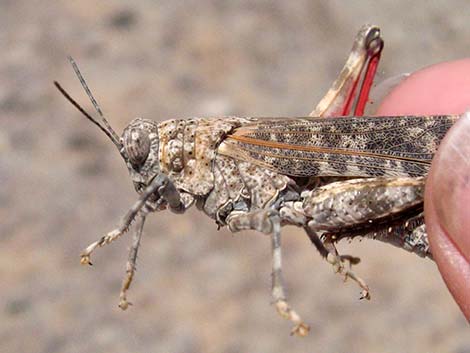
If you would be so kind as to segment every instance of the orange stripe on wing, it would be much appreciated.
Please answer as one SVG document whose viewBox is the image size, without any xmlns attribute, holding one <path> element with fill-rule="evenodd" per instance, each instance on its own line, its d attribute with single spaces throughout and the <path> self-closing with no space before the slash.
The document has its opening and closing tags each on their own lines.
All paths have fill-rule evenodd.
<svg viewBox="0 0 470 353">
<path fill-rule="evenodd" d="M 371 157 L 395 160 L 402 161 L 410 161 L 419 164 L 425 165 L 429 165 L 431 161 L 425 162 L 421 160 L 407 157 L 396 157 L 392 156 L 361 151 L 355 151 L 343 149 L 334 149 L 322 147 L 309 146 L 289 144 L 278 142 L 261 140 L 239 135 L 231 135 L 226 138 L 231 139 L 242 143 L 265 147 L 282 149 L 287 150 L 293 150 L 310 152 L 327 153 L 331 154 L 352 155 L 358 155 L 367 157 Z M 259 153 L 263 154 L 261 151 Z"/>
</svg>

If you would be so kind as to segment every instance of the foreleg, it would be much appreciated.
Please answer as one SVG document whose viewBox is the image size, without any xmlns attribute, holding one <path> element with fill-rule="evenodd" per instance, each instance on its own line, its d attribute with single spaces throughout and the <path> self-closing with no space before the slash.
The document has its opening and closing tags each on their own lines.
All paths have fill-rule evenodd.
<svg viewBox="0 0 470 353">
<path fill-rule="evenodd" d="M 146 217 L 146 212 L 141 212 L 138 217 L 136 227 L 135 233 L 133 237 L 133 241 L 131 247 L 129 251 L 128 260 L 126 264 L 126 275 L 122 283 L 119 306 L 122 310 L 126 310 L 132 303 L 128 302 L 127 297 L 127 292 L 130 287 L 132 281 L 136 270 L 136 262 L 144 225 Z"/>
<path fill-rule="evenodd" d="M 176 212 L 184 212 L 184 205 L 181 201 L 180 195 L 173 183 L 169 180 L 167 176 L 163 174 L 160 174 L 156 176 L 144 190 L 137 201 L 129 210 L 122 220 L 120 226 L 99 239 L 99 240 L 89 245 L 81 254 L 81 264 L 91 264 L 90 259 L 90 255 L 97 247 L 101 247 L 112 242 L 125 233 L 129 228 L 136 216 L 146 203 L 153 195 L 160 199 L 160 198 L 167 202 L 170 208 L 171 209 Z"/>
</svg>

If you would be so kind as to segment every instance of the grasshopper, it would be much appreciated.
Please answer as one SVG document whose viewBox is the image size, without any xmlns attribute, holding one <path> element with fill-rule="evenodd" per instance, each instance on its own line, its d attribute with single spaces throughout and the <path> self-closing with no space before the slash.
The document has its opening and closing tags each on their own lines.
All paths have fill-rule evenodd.
<svg viewBox="0 0 470 353">
<path fill-rule="evenodd" d="M 362 298 L 370 299 L 369 289 L 365 282 L 351 271 L 351 266 L 359 262 L 359 258 L 349 255 L 340 255 L 334 246 L 339 240 L 358 236 L 372 238 L 396 245 L 420 256 L 432 258 L 428 243 L 423 216 L 423 200 L 425 180 L 432 158 L 446 132 L 460 116 L 410 116 L 362 117 L 383 46 L 379 27 L 365 24 L 359 31 L 345 65 L 331 88 L 308 117 L 287 118 L 227 117 L 176 119 L 160 122 L 139 118 L 131 121 L 120 138 L 110 126 L 92 95 L 74 61 L 70 59 L 77 76 L 101 118 L 101 123 L 89 114 L 55 81 L 56 87 L 78 110 L 101 129 L 116 146 L 126 164 L 139 198 L 123 218 L 118 227 L 87 247 L 81 255 L 81 264 L 90 264 L 90 255 L 96 249 L 112 242 L 128 231 L 132 223 L 136 221 L 135 231 L 120 295 L 119 307 L 125 310 L 128 306 L 127 293 L 134 276 L 136 260 L 145 220 L 149 213 L 168 209 L 181 214 L 194 204 L 220 226 L 227 226 L 231 232 L 254 230 L 270 235 L 272 246 L 272 298 L 278 313 L 293 324 L 292 334 L 303 336 L 308 333 L 309 327 L 287 301 L 282 280 L 281 251 L 281 226 L 289 224 L 302 227 L 315 247 L 336 272 L 357 282 L 362 291 Z M 339 114 L 343 117 L 326 119 Z"/>
</svg>

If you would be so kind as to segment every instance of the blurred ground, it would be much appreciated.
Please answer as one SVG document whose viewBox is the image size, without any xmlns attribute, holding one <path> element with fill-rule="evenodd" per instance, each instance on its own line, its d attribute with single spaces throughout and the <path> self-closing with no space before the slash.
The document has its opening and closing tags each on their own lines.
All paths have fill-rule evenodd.
<svg viewBox="0 0 470 353">
<path fill-rule="evenodd" d="M 369 281 L 373 297 L 371 303 L 357 300 L 359 292 L 355 285 L 342 282 L 320 258 L 301 232 L 291 227 L 284 231 L 284 268 L 291 302 L 312 325 L 311 335 L 304 340 L 288 336 L 289 324 L 278 318 L 270 304 L 270 243 L 267 237 L 248 232 L 233 236 L 226 230 L 218 231 L 211 220 L 194 210 L 180 217 L 166 212 L 149 218 L 138 264 L 140 268 L 129 296 L 135 305 L 125 313 L 117 308 L 119 289 L 127 255 L 129 236 L 95 253 L 93 268 L 79 266 L 79 253 L 89 243 L 113 228 L 136 197 L 125 167 L 113 145 L 56 92 L 51 81 L 57 79 L 90 110 L 90 106 L 67 61 L 67 53 L 75 57 L 109 120 L 118 132 L 136 115 L 157 120 L 184 116 L 225 115 L 306 116 L 332 82 L 344 62 L 357 29 L 365 22 L 380 24 L 386 44 L 379 75 L 382 79 L 441 61 L 469 56 L 468 2 L 446 2 L 444 8 L 433 2 L 327 1 L 133 1 L 2 1 L 0 7 L 0 273 L 2 292 L 0 298 L 0 352 L 12 352 L 367 352 L 470 352 L 468 325 L 449 295 L 433 263 L 384 245 L 366 241 L 340 247 L 364 259 L 356 271 Z"/>
</svg>

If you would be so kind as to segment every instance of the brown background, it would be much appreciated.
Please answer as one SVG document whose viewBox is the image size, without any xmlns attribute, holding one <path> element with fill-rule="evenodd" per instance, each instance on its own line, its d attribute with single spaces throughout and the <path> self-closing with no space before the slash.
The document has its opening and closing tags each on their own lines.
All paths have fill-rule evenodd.
<svg viewBox="0 0 470 353">
<path fill-rule="evenodd" d="M 270 305 L 270 245 L 268 237 L 250 232 L 232 235 L 225 229 L 218 232 L 213 222 L 195 209 L 182 216 L 165 213 L 156 214 L 148 221 L 138 264 L 138 273 L 129 297 L 136 304 L 126 313 L 117 308 L 119 288 L 125 265 L 130 236 L 96 252 L 92 269 L 79 265 L 79 252 L 89 243 L 115 226 L 136 196 L 121 158 L 107 138 L 74 110 L 54 89 L 51 80 L 58 79 L 88 110 L 92 110 L 66 59 L 67 53 L 75 57 L 109 120 L 118 132 L 136 115 L 157 120 L 186 116 L 223 115 L 306 116 L 333 81 L 345 59 L 357 29 L 368 21 L 381 26 L 386 44 L 379 80 L 441 61 L 469 56 L 470 27 L 467 2 L 424 2 L 264 1 L 133 1 L 2 1 L 0 7 L 0 352 L 340 352 L 470 352 L 468 325 L 447 291 L 434 264 L 394 248 L 369 241 L 342 244 L 341 250 L 363 257 L 357 270 L 371 286 L 373 301 L 358 301 L 359 291 L 352 283 L 344 284 L 320 258 L 301 231 L 291 227 L 284 230 L 284 268 L 291 301 L 313 327 L 307 339 L 290 338 L 288 323 L 279 318 Z"/>
</svg>

